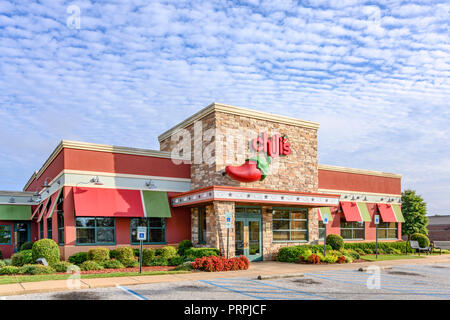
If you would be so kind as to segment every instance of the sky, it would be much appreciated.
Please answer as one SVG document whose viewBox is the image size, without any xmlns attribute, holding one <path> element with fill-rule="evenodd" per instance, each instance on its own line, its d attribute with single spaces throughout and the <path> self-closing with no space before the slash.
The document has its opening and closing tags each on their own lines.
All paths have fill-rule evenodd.
<svg viewBox="0 0 450 320">
<path fill-rule="evenodd" d="M 414 189 L 426 200 L 429 214 L 449 214 L 450 184 L 450 38 L 449 34 L 450 4 L 449 0 L 425 1 L 337 1 L 317 0 L 295 1 L 288 0 L 206 1 L 20 1 L 0 0 L 0 190 L 21 190 L 34 171 L 38 170 L 62 139 L 153 149 L 159 150 L 157 136 L 213 101 L 319 122 L 319 163 L 403 174 L 403 189 Z"/>
</svg>

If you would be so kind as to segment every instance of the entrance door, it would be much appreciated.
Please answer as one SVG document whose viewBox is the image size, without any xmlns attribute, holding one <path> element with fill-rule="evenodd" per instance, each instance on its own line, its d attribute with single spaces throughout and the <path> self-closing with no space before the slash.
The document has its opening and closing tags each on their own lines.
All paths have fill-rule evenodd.
<svg viewBox="0 0 450 320">
<path fill-rule="evenodd" d="M 14 252 L 18 252 L 20 248 L 23 243 L 30 241 L 31 237 L 30 236 L 30 223 L 28 222 L 20 222 L 14 224 Z"/>
<path fill-rule="evenodd" d="M 262 260 L 262 239 L 261 234 L 262 230 L 261 225 L 261 210 L 253 208 L 236 208 L 235 227 L 235 256 L 245 255 L 250 261 L 258 261 Z"/>
</svg>

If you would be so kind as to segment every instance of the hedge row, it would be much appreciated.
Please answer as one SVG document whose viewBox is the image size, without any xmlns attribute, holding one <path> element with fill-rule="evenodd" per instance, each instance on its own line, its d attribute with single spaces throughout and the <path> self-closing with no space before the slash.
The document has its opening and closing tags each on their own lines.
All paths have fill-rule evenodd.
<svg viewBox="0 0 450 320">
<path fill-rule="evenodd" d="M 378 242 L 378 247 L 380 251 L 384 251 L 389 252 L 391 248 L 403 253 L 407 252 L 413 254 L 414 250 L 410 248 L 409 244 L 405 241 L 401 241 L 399 242 Z M 361 250 L 365 252 L 374 253 L 376 249 L 376 242 L 363 242 L 359 243 L 344 243 L 344 249 L 352 249 L 357 251 L 361 251 Z"/>
<path fill-rule="evenodd" d="M 277 260 L 281 262 L 295 262 L 299 260 L 299 257 L 303 255 L 306 250 L 310 250 L 314 254 L 323 252 L 324 247 L 322 246 L 324 245 L 296 245 L 298 246 L 294 246 L 284 247 L 280 248 L 278 252 Z M 325 250 L 332 250 L 331 246 L 327 245 Z"/>
</svg>

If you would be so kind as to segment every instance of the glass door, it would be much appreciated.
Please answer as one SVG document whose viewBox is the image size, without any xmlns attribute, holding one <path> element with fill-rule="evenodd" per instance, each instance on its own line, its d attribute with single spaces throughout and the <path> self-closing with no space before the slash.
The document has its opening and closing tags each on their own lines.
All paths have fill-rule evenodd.
<svg viewBox="0 0 450 320">
<path fill-rule="evenodd" d="M 20 223 L 15 223 L 14 228 L 14 252 L 15 252 L 19 251 L 21 246 L 26 242 L 30 241 L 31 237 L 30 236 L 30 223 L 28 222 L 18 222 Z"/>
<path fill-rule="evenodd" d="M 250 261 L 258 261 L 262 260 L 262 240 L 261 217 L 261 213 L 260 209 L 236 208 L 235 227 L 235 256 L 245 255 Z"/>
</svg>

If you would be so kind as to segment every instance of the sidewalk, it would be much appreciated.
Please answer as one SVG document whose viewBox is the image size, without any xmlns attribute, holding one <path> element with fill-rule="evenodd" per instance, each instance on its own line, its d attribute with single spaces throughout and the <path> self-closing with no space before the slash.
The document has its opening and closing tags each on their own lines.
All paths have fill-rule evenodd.
<svg viewBox="0 0 450 320">
<path fill-rule="evenodd" d="M 271 276 L 312 272 L 343 269 L 352 270 L 357 270 L 362 267 L 373 266 L 392 266 L 410 264 L 419 264 L 450 263 L 450 254 L 438 256 L 429 256 L 422 259 L 412 259 L 346 264 L 316 265 L 310 265 L 269 261 L 252 263 L 249 270 L 228 272 L 216 272 L 212 273 L 204 272 L 197 272 L 185 274 L 162 275 L 148 276 L 120 277 L 87 279 L 81 279 L 81 289 L 111 287 L 118 285 L 127 286 L 132 285 L 165 282 L 188 281 L 195 280 L 240 277 L 255 278 L 259 276 Z M 67 284 L 67 280 L 56 280 L 52 281 L 30 282 L 23 283 L 0 285 L 0 296 L 17 295 L 35 293 L 70 290 Z"/>
</svg>

